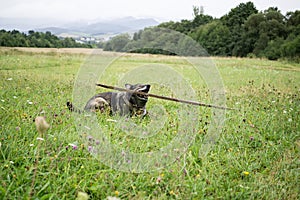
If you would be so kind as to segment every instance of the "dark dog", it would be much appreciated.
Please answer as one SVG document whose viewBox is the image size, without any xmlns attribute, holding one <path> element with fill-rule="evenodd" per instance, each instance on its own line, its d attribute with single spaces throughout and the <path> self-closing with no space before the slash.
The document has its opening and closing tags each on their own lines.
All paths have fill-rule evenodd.
<svg viewBox="0 0 300 200">
<path fill-rule="evenodd" d="M 90 111 L 94 112 L 98 110 L 102 112 L 110 108 L 111 114 L 118 114 L 122 116 L 126 116 L 127 115 L 131 116 L 136 115 L 141 115 L 143 118 L 147 114 L 146 107 L 145 107 L 148 100 L 148 96 L 127 92 L 106 92 L 104 93 L 100 93 L 92 97 L 87 103 L 84 109 L 86 111 Z M 125 84 L 126 89 L 135 91 L 140 92 L 148 93 L 150 89 L 150 85 L 146 84 L 139 84 L 133 85 L 129 84 Z M 69 102 L 66 103 L 70 111 L 81 112 L 81 111 L 77 109 Z"/>
</svg>

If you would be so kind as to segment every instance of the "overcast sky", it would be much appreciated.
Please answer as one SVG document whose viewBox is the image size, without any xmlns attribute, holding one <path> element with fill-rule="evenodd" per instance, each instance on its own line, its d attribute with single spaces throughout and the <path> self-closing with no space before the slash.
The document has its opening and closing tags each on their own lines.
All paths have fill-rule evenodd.
<svg viewBox="0 0 300 200">
<path fill-rule="evenodd" d="M 1 0 L 0 13 L 0 17 L 11 18 L 46 18 L 54 20 L 57 19 L 67 21 L 103 19 L 119 18 L 120 17 L 131 16 L 140 18 L 145 17 L 151 17 L 161 21 L 187 19 L 192 19 L 192 6 L 195 5 L 204 7 L 204 13 L 216 17 L 220 17 L 230 11 L 230 9 L 235 7 L 240 3 L 250 1 L 248 0 L 243 1 L 239 0 Z M 300 0 L 253 0 L 254 4 L 258 10 L 264 10 L 271 6 L 275 6 L 279 8 L 284 15 L 288 11 L 300 10 Z"/>
</svg>

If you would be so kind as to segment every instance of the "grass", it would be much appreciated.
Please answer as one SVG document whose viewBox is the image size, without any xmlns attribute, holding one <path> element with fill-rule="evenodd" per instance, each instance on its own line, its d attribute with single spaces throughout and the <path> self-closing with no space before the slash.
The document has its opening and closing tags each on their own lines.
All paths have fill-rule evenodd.
<svg viewBox="0 0 300 200">
<path fill-rule="evenodd" d="M 86 55 L 82 54 L 47 52 L 29 52 L 1 48 L 0 53 L 0 71 L 1 75 L 0 108 L 1 123 L 0 130 L 0 199 L 75 199 L 78 192 L 85 192 L 93 199 L 104 199 L 111 195 L 123 199 L 300 199 L 299 195 L 300 103 L 300 64 L 253 59 L 221 58 L 213 58 L 221 74 L 226 92 L 227 106 L 239 109 L 238 111 L 227 111 L 225 124 L 219 139 L 205 158 L 199 158 L 198 153 L 211 121 L 211 110 L 207 108 L 199 108 L 199 119 L 194 125 L 196 129 L 196 138 L 186 153 L 166 168 L 156 171 L 141 173 L 132 173 L 119 171 L 107 166 L 90 154 L 87 143 L 83 139 L 82 135 L 78 134 L 73 115 L 67 110 L 65 103 L 72 98 L 73 87 L 77 72 L 86 59 Z M 98 115 L 98 120 L 108 139 L 120 149 L 125 149 L 138 153 L 158 150 L 166 145 L 177 135 L 179 118 L 177 112 L 180 106 L 175 103 L 150 99 L 147 107 L 152 108 L 158 104 L 163 106 L 166 123 L 154 137 L 144 139 L 136 138 L 117 128 L 117 124 L 106 119 L 120 120 L 115 117 L 107 115 Z M 113 62 L 103 78 L 103 82 L 113 85 L 129 70 L 139 66 L 154 64 L 168 65 L 181 74 L 192 85 L 199 101 L 209 102 L 209 92 L 202 80 L 185 61 L 176 57 L 141 55 L 126 55 Z M 33 121 L 36 116 L 45 116 L 47 121 L 51 126 L 45 135 L 41 135 L 37 132 Z M 172 95 L 171 91 L 154 83 L 150 92 L 157 94 Z M 148 118 L 142 121 L 135 119 L 129 119 L 147 128 L 151 122 Z M 193 106 L 187 109 L 198 109 Z M 38 136 L 45 140 L 37 140 Z"/>
</svg>

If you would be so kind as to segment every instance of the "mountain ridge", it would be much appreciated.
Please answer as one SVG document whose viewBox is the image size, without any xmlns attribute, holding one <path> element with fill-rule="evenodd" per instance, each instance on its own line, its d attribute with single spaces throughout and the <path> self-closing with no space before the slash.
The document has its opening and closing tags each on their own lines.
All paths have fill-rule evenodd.
<svg viewBox="0 0 300 200">
<path fill-rule="evenodd" d="M 152 18 L 137 18 L 129 16 L 123 18 L 104 20 L 94 20 L 93 22 L 85 21 L 76 21 L 68 23 L 56 22 L 49 23 L 51 22 L 44 20 L 39 21 L 37 20 L 33 21 L 21 19 L 5 18 L 0 18 L 0 29 L 9 29 L 11 30 L 16 29 L 25 32 L 29 30 L 44 32 L 49 31 L 54 34 L 59 36 L 60 35 L 68 34 L 80 36 L 92 36 L 110 34 L 118 34 L 137 31 L 146 27 L 154 26 L 159 24 L 159 22 Z M 49 24 L 49 26 L 46 25 Z"/>
</svg>

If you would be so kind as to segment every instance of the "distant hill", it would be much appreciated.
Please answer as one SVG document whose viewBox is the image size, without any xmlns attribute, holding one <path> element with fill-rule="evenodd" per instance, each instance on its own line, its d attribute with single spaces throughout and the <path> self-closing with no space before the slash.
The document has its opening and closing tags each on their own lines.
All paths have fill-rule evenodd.
<svg viewBox="0 0 300 200">
<path fill-rule="evenodd" d="M 59 23 L 55 24 L 55 22 L 50 23 L 46 21 L 41 21 L 40 23 L 35 19 L 31 25 L 30 20 L 25 21 L 22 19 L 12 19 L 0 18 L 0 29 L 9 29 L 7 30 L 17 29 L 21 31 L 36 30 L 34 31 L 44 32 L 49 31 L 56 35 L 89 36 L 103 35 L 110 34 L 116 34 L 128 32 L 133 32 L 142 29 L 146 27 L 158 25 L 160 23 L 155 20 L 151 18 L 142 18 L 127 17 L 123 18 L 108 20 L 102 20 L 91 22 L 86 21 L 82 21 L 64 24 Z M 51 25 L 47 26 L 47 24 L 48 23 Z"/>
</svg>

